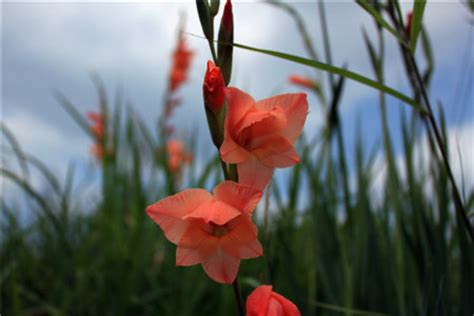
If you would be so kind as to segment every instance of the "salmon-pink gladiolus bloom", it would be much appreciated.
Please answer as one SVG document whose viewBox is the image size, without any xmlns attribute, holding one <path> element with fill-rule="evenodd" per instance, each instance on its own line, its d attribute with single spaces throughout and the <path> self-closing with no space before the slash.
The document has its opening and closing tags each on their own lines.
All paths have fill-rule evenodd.
<svg viewBox="0 0 474 316">
<path fill-rule="evenodd" d="M 249 296 L 246 303 L 247 316 L 300 316 L 301 314 L 296 305 L 281 295 L 277 293 L 272 291 L 272 286 L 267 285 L 263 285 L 256 288 Z"/>
<path fill-rule="evenodd" d="M 290 77 L 289 75 L 288 81 L 293 84 L 306 88 L 310 89 L 314 89 L 315 87 L 315 82 L 311 79 L 307 77 L 296 75 L 291 75 Z"/>
<path fill-rule="evenodd" d="M 251 218 L 251 214 L 261 197 L 262 193 L 251 188 L 231 181 L 225 181 L 216 186 L 212 195 L 204 189 L 188 189 L 182 192 L 166 198 L 146 208 L 147 214 L 160 226 L 168 240 L 177 245 L 176 260 L 176 266 L 189 266 L 197 264 L 201 264 L 207 275 L 216 282 L 230 284 L 234 281 L 240 264 L 241 259 L 260 257 L 263 253 L 261 245 L 257 239 L 257 229 Z"/>
<path fill-rule="evenodd" d="M 190 163 L 192 160 L 192 155 L 186 152 L 184 148 L 183 143 L 177 140 L 171 140 L 167 142 L 167 151 L 168 159 L 167 161 L 170 171 L 174 172 L 178 172 L 181 170 L 181 166 L 186 163 Z"/>
<path fill-rule="evenodd" d="M 212 61 L 208 61 L 207 66 L 207 70 L 205 76 L 203 87 L 203 93 L 206 106 L 209 109 L 216 114 L 223 107 L 225 99 L 225 83 L 221 72 L 219 67 L 215 66 Z"/>
<path fill-rule="evenodd" d="M 228 106 L 224 129 L 224 140 L 220 150 L 222 160 L 228 163 L 236 164 L 240 183 L 252 186 L 258 190 L 263 190 L 271 178 L 274 168 L 282 168 L 291 166 L 299 162 L 299 158 L 293 146 L 301 132 L 307 115 L 308 107 L 307 99 L 305 93 L 279 95 L 261 101 L 255 102 L 251 96 L 236 88 L 226 88 L 226 94 Z"/>
</svg>

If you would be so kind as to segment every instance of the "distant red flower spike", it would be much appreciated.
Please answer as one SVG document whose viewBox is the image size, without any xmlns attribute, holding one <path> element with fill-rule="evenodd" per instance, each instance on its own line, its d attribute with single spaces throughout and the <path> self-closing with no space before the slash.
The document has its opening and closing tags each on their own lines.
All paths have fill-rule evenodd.
<svg viewBox="0 0 474 316">
<path fill-rule="evenodd" d="M 164 130 L 164 133 L 168 136 L 172 135 L 174 133 L 175 129 L 175 127 L 173 126 L 166 126 Z"/>
<path fill-rule="evenodd" d="M 296 85 L 310 89 L 314 89 L 315 87 L 315 82 L 311 79 L 307 77 L 296 75 L 290 75 L 288 79 L 289 82 Z"/>
<path fill-rule="evenodd" d="M 104 137 L 105 134 L 104 117 L 101 113 L 97 112 L 88 112 L 87 115 L 88 119 L 92 122 L 92 124 L 90 128 L 92 133 L 97 140 L 102 141 Z"/>
<path fill-rule="evenodd" d="M 250 95 L 234 87 L 226 88 L 227 110 L 224 129 L 224 140 L 220 148 L 220 153 L 222 160 L 230 164 L 236 164 L 240 183 L 252 186 L 259 190 L 263 190 L 271 178 L 274 168 L 283 168 L 292 166 L 299 162 L 299 157 L 293 146 L 302 131 L 308 110 L 307 96 L 303 93 L 291 94 L 283 94 L 255 102 Z"/>
<path fill-rule="evenodd" d="M 410 11 L 407 15 L 405 30 L 405 33 L 408 38 L 410 37 L 411 29 L 412 19 L 413 13 L 411 12 Z"/>
<path fill-rule="evenodd" d="M 188 72 L 194 52 L 186 47 L 186 43 L 181 33 L 179 36 L 177 48 L 175 50 L 173 54 L 173 64 L 170 73 L 170 91 L 172 92 L 179 88 L 187 79 L 187 72 Z"/>
<path fill-rule="evenodd" d="M 251 293 L 247 299 L 246 304 L 247 316 L 300 316 L 301 314 L 296 305 L 281 295 L 273 291 L 272 290 L 272 286 L 267 285 L 263 285 L 258 287 Z"/>
<path fill-rule="evenodd" d="M 212 61 L 208 61 L 207 65 L 207 69 L 204 80 L 203 87 L 203 93 L 206 107 L 214 113 L 218 113 L 224 104 L 225 98 L 225 83 L 221 72 L 219 67 L 215 66 Z"/>
<path fill-rule="evenodd" d="M 98 143 L 91 145 L 91 153 L 98 161 L 102 161 L 103 157 L 105 152 L 102 145 Z"/>
<path fill-rule="evenodd" d="M 257 228 L 251 220 L 251 214 L 261 198 L 262 193 L 247 186 L 241 185 L 231 181 L 225 181 L 216 186 L 212 194 L 202 189 L 189 189 L 161 200 L 153 205 L 147 207 L 146 212 L 160 227 L 168 240 L 177 245 L 176 258 L 176 266 L 188 266 L 201 264 L 207 275 L 216 282 L 230 284 L 234 281 L 238 271 L 241 259 L 257 258 L 263 254 L 262 247 L 257 238 Z"/>
<path fill-rule="evenodd" d="M 103 123 L 104 119 L 103 115 L 101 113 L 97 112 L 90 111 L 92 112 L 88 112 L 87 115 L 88 119 L 94 123 Z"/>
<path fill-rule="evenodd" d="M 188 153 L 185 150 L 182 142 L 177 140 L 171 140 L 167 142 L 168 167 L 171 171 L 178 174 L 181 170 L 182 165 L 189 162 L 192 156 Z"/>
</svg>

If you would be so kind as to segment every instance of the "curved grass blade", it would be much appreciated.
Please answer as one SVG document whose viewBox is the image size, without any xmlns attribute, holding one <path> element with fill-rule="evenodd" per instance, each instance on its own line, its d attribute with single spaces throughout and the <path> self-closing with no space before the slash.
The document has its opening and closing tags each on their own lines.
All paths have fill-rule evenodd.
<svg viewBox="0 0 474 316">
<path fill-rule="evenodd" d="M 84 118 L 82 114 L 78 112 L 78 111 L 75 107 L 64 95 L 57 91 L 56 92 L 55 90 L 54 95 L 56 99 L 60 104 L 71 116 L 85 132 L 93 137 L 94 136 L 91 131 L 88 121 Z"/>
<path fill-rule="evenodd" d="M 356 3 L 360 6 L 372 16 L 377 22 L 380 25 L 384 28 L 396 38 L 402 45 L 407 46 L 406 42 L 395 29 L 391 27 L 389 23 L 379 14 L 379 12 L 368 3 L 367 0 L 356 0 Z"/>
<path fill-rule="evenodd" d="M 347 313 L 355 315 L 380 316 L 386 316 L 389 314 L 380 313 L 355 309 L 347 308 L 341 306 L 320 302 L 311 300 L 308 303 L 314 306 L 324 309 L 330 310 L 341 313 Z"/>
<path fill-rule="evenodd" d="M 416 101 L 402 93 L 387 86 L 383 85 L 378 82 L 351 71 L 324 63 L 317 61 L 293 55 L 265 49 L 261 49 L 236 43 L 231 44 L 238 48 L 239 48 L 272 56 L 309 66 L 315 68 L 341 76 L 345 77 L 390 95 L 400 100 L 416 109 L 423 115 L 428 115 L 427 111 L 422 108 Z"/>
<path fill-rule="evenodd" d="M 19 143 L 12 132 L 10 130 L 2 121 L 0 124 L 0 129 L 10 144 L 13 151 L 22 170 L 23 176 L 25 179 L 29 178 L 29 171 L 28 166 L 26 162 L 26 156 L 21 147 Z"/>
<path fill-rule="evenodd" d="M 418 37 L 420 32 L 422 28 L 422 20 L 424 11 L 426 4 L 426 0 L 416 0 L 418 1 L 414 1 L 412 18 L 410 30 L 410 42 L 409 44 L 411 53 L 414 55 L 415 53 Z"/>
</svg>

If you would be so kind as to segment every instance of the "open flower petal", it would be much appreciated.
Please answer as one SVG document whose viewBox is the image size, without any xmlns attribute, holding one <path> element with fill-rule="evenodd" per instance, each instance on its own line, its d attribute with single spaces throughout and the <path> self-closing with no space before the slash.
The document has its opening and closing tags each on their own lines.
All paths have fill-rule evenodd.
<svg viewBox="0 0 474 316">
<path fill-rule="evenodd" d="M 201 256 L 198 249 L 193 248 L 189 248 L 181 246 L 178 246 L 176 252 L 176 265 L 179 266 L 190 266 L 201 263 Z"/>
<path fill-rule="evenodd" d="M 239 183 L 250 186 L 257 190 L 263 191 L 266 186 L 270 180 L 272 176 L 273 172 L 273 168 L 269 167 L 258 160 L 256 156 L 252 155 L 248 160 L 237 165 L 237 167 L 239 178 Z"/>
<path fill-rule="evenodd" d="M 299 162 L 299 158 L 293 146 L 289 143 L 287 139 L 281 136 L 273 135 L 265 138 L 265 140 L 254 146 L 258 147 L 251 152 L 263 163 L 269 167 L 274 168 L 283 168 L 291 166 Z"/>
<path fill-rule="evenodd" d="M 146 208 L 147 214 L 157 223 L 164 232 L 166 237 L 173 243 L 177 244 L 188 227 L 188 222 L 184 221 L 182 218 L 197 209 L 201 205 L 213 199 L 212 198 L 211 194 L 205 190 L 201 189 L 189 189 L 182 192 L 166 198 Z"/>
<path fill-rule="evenodd" d="M 254 188 L 231 181 L 225 181 L 216 186 L 213 192 L 216 199 L 221 201 L 237 209 L 241 210 L 245 213 L 251 213 L 255 208 L 259 202 L 262 196 L 262 192 L 254 189 Z"/>
<path fill-rule="evenodd" d="M 234 126 L 246 115 L 248 111 L 253 109 L 255 102 L 253 98 L 248 94 L 236 88 L 228 87 L 226 90 L 226 95 L 228 106 L 226 118 L 226 125 Z"/>
<path fill-rule="evenodd" d="M 225 252 L 219 247 L 212 255 L 207 257 L 202 263 L 203 268 L 208 276 L 217 282 L 227 284 L 232 284 L 236 277 L 239 267 L 240 263 L 240 259 L 230 255 Z"/>
<path fill-rule="evenodd" d="M 215 200 L 208 203 L 204 204 L 199 207 L 192 213 L 186 216 L 185 218 L 199 218 L 203 219 L 205 223 L 213 222 L 218 225 L 223 225 L 229 222 L 229 221 L 242 214 L 242 212 L 235 208 L 227 204 L 217 200 Z"/>
<path fill-rule="evenodd" d="M 265 99 L 257 102 L 255 106 L 259 109 L 269 111 L 277 106 L 282 107 L 287 116 L 288 120 L 287 125 L 280 135 L 284 136 L 293 144 L 301 133 L 308 113 L 308 108 L 307 95 L 303 93 L 299 93 L 297 94 L 284 94 Z"/>
<path fill-rule="evenodd" d="M 225 132 L 224 139 L 222 144 L 219 150 L 222 160 L 228 163 L 236 164 L 242 162 L 246 160 L 250 157 L 250 153 L 246 149 L 242 147 L 233 140 L 227 132 Z"/>
</svg>

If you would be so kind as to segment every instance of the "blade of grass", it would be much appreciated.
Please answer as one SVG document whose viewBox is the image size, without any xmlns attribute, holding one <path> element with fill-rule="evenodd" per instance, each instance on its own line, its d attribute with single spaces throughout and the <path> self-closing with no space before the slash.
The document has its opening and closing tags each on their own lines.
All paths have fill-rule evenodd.
<svg viewBox="0 0 474 316">
<path fill-rule="evenodd" d="M 290 54 L 280 52 L 266 49 L 261 49 L 237 43 L 230 44 L 228 43 L 223 43 L 227 45 L 232 45 L 238 48 L 260 53 L 279 58 L 315 68 L 351 79 L 362 84 L 384 92 L 402 101 L 406 104 L 411 106 L 424 116 L 428 114 L 416 101 L 404 94 L 394 89 L 379 83 L 373 80 L 354 72 L 338 67 L 317 61 Z M 191 33 L 185 33 L 195 37 L 203 38 L 199 36 Z"/>
<path fill-rule="evenodd" d="M 10 144 L 13 151 L 22 170 L 23 176 L 26 180 L 29 176 L 29 171 L 28 166 L 26 162 L 27 161 L 26 156 L 23 151 L 19 143 L 12 132 L 9 129 L 3 122 L 1 123 L 0 124 L 0 129 Z"/>
<path fill-rule="evenodd" d="M 379 12 L 374 8 L 365 0 L 356 0 L 356 3 L 360 6 L 376 20 L 378 24 L 382 26 L 384 28 L 396 38 L 402 45 L 406 46 L 406 42 L 395 29 L 391 27 L 389 23 L 381 16 Z"/>
<path fill-rule="evenodd" d="M 414 56 L 415 52 L 418 38 L 420 32 L 422 28 L 422 20 L 426 4 L 426 0 L 416 0 L 418 1 L 414 1 L 412 19 L 410 29 L 410 42 L 409 44 L 411 52 Z"/>
</svg>

